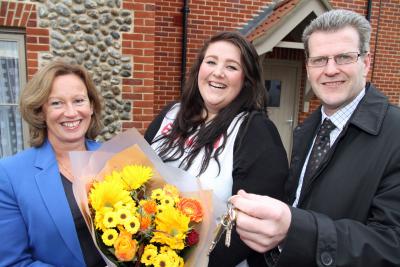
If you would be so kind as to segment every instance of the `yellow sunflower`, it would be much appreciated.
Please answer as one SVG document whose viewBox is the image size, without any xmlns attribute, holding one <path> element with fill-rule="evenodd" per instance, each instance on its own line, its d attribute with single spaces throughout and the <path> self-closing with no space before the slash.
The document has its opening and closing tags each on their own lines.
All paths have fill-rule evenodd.
<svg viewBox="0 0 400 267">
<path fill-rule="evenodd" d="M 180 249 L 180 250 L 184 248 L 184 242 L 189 226 L 190 219 L 179 211 L 173 207 L 169 206 L 164 206 L 162 213 L 156 215 L 155 221 L 156 225 L 156 231 L 154 231 L 154 235 L 150 242 L 156 242 L 161 244 L 165 244 L 174 249 Z"/>
<path fill-rule="evenodd" d="M 117 183 L 121 185 L 121 187 L 123 187 L 123 183 L 122 176 L 121 172 L 113 170 L 111 174 L 105 176 L 104 180 L 107 181 Z"/>
<path fill-rule="evenodd" d="M 128 203 L 132 200 L 128 191 L 122 189 L 119 183 L 111 181 L 103 181 L 94 183 L 92 188 L 89 194 L 89 200 L 94 210 L 98 211 L 105 207 L 113 207 L 116 203 L 120 202 L 124 203 Z"/>
</svg>

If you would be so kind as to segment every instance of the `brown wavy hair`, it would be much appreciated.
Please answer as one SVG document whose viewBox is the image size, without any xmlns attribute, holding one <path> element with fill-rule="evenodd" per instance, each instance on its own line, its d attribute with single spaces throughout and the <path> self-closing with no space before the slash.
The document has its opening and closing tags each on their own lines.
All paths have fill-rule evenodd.
<svg viewBox="0 0 400 267">
<path fill-rule="evenodd" d="M 79 77 L 86 86 L 89 99 L 93 109 L 93 112 L 90 124 L 85 136 L 90 139 L 94 139 L 99 134 L 102 127 L 101 119 L 102 99 L 96 88 L 92 79 L 84 67 L 61 60 L 56 60 L 51 62 L 37 72 L 22 91 L 20 97 L 20 111 L 23 118 L 29 125 L 30 144 L 35 147 L 42 145 L 47 137 L 47 129 L 42 107 L 46 103 L 51 92 L 53 82 L 56 77 L 69 74 L 73 74 Z"/>
<path fill-rule="evenodd" d="M 218 156 L 224 148 L 226 142 L 227 130 L 232 121 L 240 112 L 245 111 L 249 112 L 255 110 L 266 112 L 267 97 L 262 76 L 262 69 L 258 55 L 254 47 L 247 39 L 237 32 L 222 32 L 213 36 L 205 42 L 192 66 L 180 100 L 181 106 L 176 119 L 169 134 L 155 139 L 154 142 L 164 139 L 161 144 L 159 155 L 164 161 L 174 161 L 183 156 L 185 142 L 187 138 L 196 133 L 196 140 L 191 148 L 191 152 L 182 162 L 180 167 L 184 169 L 188 169 L 196 157 L 204 147 L 205 153 L 199 174 L 203 173 L 207 169 L 211 157 L 213 157 L 219 166 Z M 211 43 L 222 41 L 228 42 L 238 47 L 241 53 L 241 61 L 243 66 L 244 76 L 243 86 L 238 96 L 218 113 L 210 122 L 206 123 L 208 113 L 204 117 L 204 111 L 207 111 L 199 90 L 198 83 L 198 78 L 199 70 L 205 56 L 206 52 Z M 214 155 L 212 155 L 214 143 L 223 135 L 224 142 L 216 151 Z M 171 155 L 170 151 L 174 151 Z"/>
</svg>

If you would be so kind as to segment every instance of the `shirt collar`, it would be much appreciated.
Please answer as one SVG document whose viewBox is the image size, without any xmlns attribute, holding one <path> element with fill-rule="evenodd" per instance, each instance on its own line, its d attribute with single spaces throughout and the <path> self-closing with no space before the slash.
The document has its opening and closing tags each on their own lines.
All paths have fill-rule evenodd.
<svg viewBox="0 0 400 267">
<path fill-rule="evenodd" d="M 324 108 L 322 105 L 321 111 L 322 115 L 321 119 L 321 123 L 326 118 L 330 119 L 335 126 L 336 126 L 341 132 L 348 121 L 359 103 L 364 96 L 365 94 L 365 87 L 352 101 L 345 106 L 342 107 L 333 114 L 333 115 L 329 116 L 324 112 Z"/>
</svg>

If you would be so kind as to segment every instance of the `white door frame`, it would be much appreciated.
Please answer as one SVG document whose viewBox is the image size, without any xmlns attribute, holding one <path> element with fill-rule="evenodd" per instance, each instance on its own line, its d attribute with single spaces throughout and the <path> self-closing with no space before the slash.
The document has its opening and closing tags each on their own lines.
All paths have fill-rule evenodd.
<svg viewBox="0 0 400 267">
<path fill-rule="evenodd" d="M 291 136 L 290 145 L 289 151 L 287 151 L 288 157 L 290 160 L 292 144 L 293 140 L 292 141 L 293 135 L 292 137 L 293 130 L 297 125 L 298 124 L 298 120 L 300 104 L 300 94 L 301 80 L 303 69 L 303 62 L 301 61 L 282 60 L 276 59 L 271 59 L 265 58 L 263 61 L 263 67 L 265 63 L 266 64 L 270 66 L 275 66 L 296 68 L 297 72 L 296 71 L 295 84 L 293 90 L 295 90 L 294 108 L 293 115 L 292 131 L 290 135 Z M 263 77 L 265 77 L 265 72 L 264 70 Z"/>
</svg>

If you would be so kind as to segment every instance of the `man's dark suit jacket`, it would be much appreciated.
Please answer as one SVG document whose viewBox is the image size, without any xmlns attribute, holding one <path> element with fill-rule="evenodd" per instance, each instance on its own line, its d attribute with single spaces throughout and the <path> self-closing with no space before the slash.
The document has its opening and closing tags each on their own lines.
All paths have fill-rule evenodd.
<svg viewBox="0 0 400 267">
<path fill-rule="evenodd" d="M 292 220 L 287 237 L 282 245 L 282 251 L 275 266 L 295 267 L 330 266 L 400 266 L 400 109 L 388 103 L 388 99 L 371 85 L 367 84 L 366 93 L 347 124 L 332 147 L 320 168 L 311 179 L 305 181 L 298 208 L 291 208 Z M 290 176 L 287 185 L 289 203 L 293 203 L 301 171 L 317 128 L 321 121 L 320 109 L 315 112 L 300 126 L 295 129 Z"/>
</svg>

